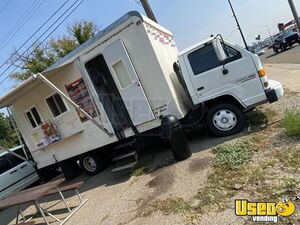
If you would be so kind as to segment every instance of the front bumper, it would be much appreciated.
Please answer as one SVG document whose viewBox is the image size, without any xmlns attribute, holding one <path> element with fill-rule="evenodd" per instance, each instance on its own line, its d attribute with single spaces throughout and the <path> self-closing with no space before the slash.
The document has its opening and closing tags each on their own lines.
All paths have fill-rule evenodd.
<svg viewBox="0 0 300 225">
<path fill-rule="evenodd" d="M 269 103 L 272 103 L 278 101 L 284 94 L 284 90 L 282 84 L 280 82 L 273 80 L 269 80 L 268 84 L 269 82 L 270 89 L 266 90 L 265 92 Z"/>
</svg>

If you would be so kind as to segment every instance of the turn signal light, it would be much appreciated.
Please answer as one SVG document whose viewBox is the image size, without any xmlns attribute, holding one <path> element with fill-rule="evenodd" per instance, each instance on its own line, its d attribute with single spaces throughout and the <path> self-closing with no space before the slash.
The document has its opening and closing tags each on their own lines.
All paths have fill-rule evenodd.
<svg viewBox="0 0 300 225">
<path fill-rule="evenodd" d="M 258 73 L 259 77 L 264 77 L 266 74 L 266 72 L 264 68 L 263 68 L 259 70 Z"/>
</svg>

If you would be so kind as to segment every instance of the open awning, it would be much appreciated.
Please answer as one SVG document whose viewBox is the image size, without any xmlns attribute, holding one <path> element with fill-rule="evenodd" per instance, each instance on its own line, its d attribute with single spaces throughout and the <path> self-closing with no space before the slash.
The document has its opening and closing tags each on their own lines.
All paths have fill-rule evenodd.
<svg viewBox="0 0 300 225">
<path fill-rule="evenodd" d="M 32 76 L 15 87 L 11 90 L 5 95 L 1 97 L 0 98 L 0 109 L 9 106 L 19 99 L 23 97 L 25 94 L 43 83 L 41 80 L 37 79 Z M 61 70 L 66 66 L 74 62 L 74 59 L 73 61 L 69 61 L 58 67 L 54 68 L 51 70 L 46 70 L 46 71 L 42 73 L 45 77 L 49 77 L 53 76 Z"/>
</svg>

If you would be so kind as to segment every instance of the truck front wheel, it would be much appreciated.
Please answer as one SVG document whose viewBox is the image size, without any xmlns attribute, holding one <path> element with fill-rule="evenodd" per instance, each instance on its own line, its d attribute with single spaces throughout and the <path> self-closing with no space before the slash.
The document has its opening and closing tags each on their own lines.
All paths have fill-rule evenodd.
<svg viewBox="0 0 300 225">
<path fill-rule="evenodd" d="M 218 104 L 211 107 L 206 115 L 206 121 L 208 129 L 215 135 L 221 137 L 232 135 L 242 131 L 245 125 L 245 121 L 243 112 L 236 106 L 233 104 L 227 103 L 224 104 Z"/>
<path fill-rule="evenodd" d="M 88 154 L 84 156 L 79 160 L 81 169 L 86 173 L 91 176 L 95 175 L 99 173 L 106 168 L 106 163 L 98 155 L 94 154 Z"/>
</svg>

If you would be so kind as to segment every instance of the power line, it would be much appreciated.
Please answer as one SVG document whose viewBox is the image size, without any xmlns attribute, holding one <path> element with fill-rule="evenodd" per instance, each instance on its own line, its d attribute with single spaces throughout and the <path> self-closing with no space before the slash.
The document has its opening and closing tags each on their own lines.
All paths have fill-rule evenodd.
<svg viewBox="0 0 300 225">
<path fill-rule="evenodd" d="M 11 2 L 13 0 L 8 0 L 8 2 L 0 9 L 0 13 L 2 13 L 8 6 Z"/>
<path fill-rule="evenodd" d="M 29 54 L 30 56 L 33 52 L 33 51 L 42 45 L 44 41 L 45 41 L 61 26 L 71 15 L 84 1 L 85 0 L 81 0 L 75 7 L 75 8 L 71 10 L 71 11 L 52 31 L 34 48 Z M 4 83 L 16 70 L 20 65 L 21 67 L 22 62 L 21 62 L 16 66 L 15 66 L 14 70 L 10 72 L 10 74 L 5 77 L 0 83 L 0 85 Z M 71 9 L 74 5 L 74 4 L 65 11 L 65 13 Z M 19 58 L 23 56 L 26 52 L 26 50 Z M 76 3 L 80 0 L 78 0 L 74 3 Z M 0 78 L 3 74 L 3 72 L 0 76 Z M 12 63 L 10 67 L 13 65 Z"/>
<path fill-rule="evenodd" d="M 16 51 L 17 52 L 21 50 L 37 33 L 54 17 L 70 0 L 66 0 L 50 17 L 31 35 Z M 6 61 L 1 64 L 0 67 L 1 69 L 7 62 L 8 64 L 9 60 L 13 58 L 15 54 L 13 54 L 13 55 L 9 57 Z M 41 35 L 35 42 L 37 42 L 38 39 L 42 37 Z M 45 34 L 45 33 L 46 32 L 42 33 Z M 26 52 L 28 50 L 27 48 Z M 5 73 L 7 71 L 6 69 Z M 57 22 L 56 20 L 55 23 Z M 1 78 L 1 74 L 0 76 Z"/>
<path fill-rule="evenodd" d="M 53 22 L 48 29 L 43 32 L 27 49 L 16 59 L 10 65 L 10 66 L 5 69 L 0 75 L 0 77 L 4 74 L 13 66 L 14 66 L 14 63 L 18 61 L 21 57 L 25 55 L 28 50 L 30 50 L 30 48 L 34 47 L 35 44 L 38 43 L 39 39 L 43 37 L 49 30 L 50 29 L 64 16 L 64 14 L 68 12 L 79 0 L 76 0 L 67 10 L 60 15 L 60 17 Z M 6 61 L 8 62 L 14 55 L 13 55 Z M 1 64 L 0 69 L 2 66 Z M 40 46 L 39 44 L 38 48 Z M 30 55 L 32 53 L 31 51 Z M 36 46 L 35 49 L 37 48 Z"/>
<path fill-rule="evenodd" d="M 0 45 L 0 52 L 6 45 L 6 44 L 10 42 L 29 20 L 34 14 L 41 6 L 45 1 L 46 0 L 38 0 L 34 2 L 33 2 L 32 6 L 28 9 L 18 21 L 10 30 L 6 35 L 6 36 L 1 39 L 0 43 L 3 43 L 1 44 Z"/>
</svg>

